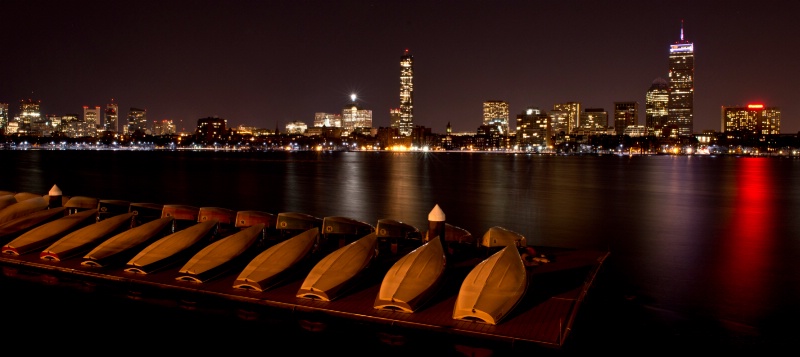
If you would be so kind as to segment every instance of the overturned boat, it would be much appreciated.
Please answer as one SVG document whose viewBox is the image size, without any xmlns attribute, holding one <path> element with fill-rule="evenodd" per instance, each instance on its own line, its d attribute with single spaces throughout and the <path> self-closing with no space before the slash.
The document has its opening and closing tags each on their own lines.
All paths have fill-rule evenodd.
<svg viewBox="0 0 800 357">
<path fill-rule="evenodd" d="M 214 233 L 214 229 L 217 224 L 217 220 L 210 220 L 205 222 L 197 223 L 192 226 L 178 231 L 156 241 L 146 247 L 128 262 L 125 271 L 140 274 L 146 274 L 154 272 L 176 262 L 187 253 L 195 253 L 192 248 L 202 244 L 205 239 L 210 237 Z"/>
<path fill-rule="evenodd" d="M 528 280 L 526 270 L 516 246 L 508 245 L 474 267 L 461 284 L 455 303 L 453 313 L 453 319 L 476 321 L 494 325 L 498 324 L 521 301 L 528 287 Z"/>
<path fill-rule="evenodd" d="M 130 259 L 147 244 L 151 243 L 155 239 L 160 239 L 171 229 L 172 217 L 162 217 L 164 218 L 155 219 L 120 233 L 104 241 L 82 257 L 84 260 L 81 265 L 93 267 L 100 267 L 112 265 L 116 262 L 121 263 Z"/>
<path fill-rule="evenodd" d="M 96 222 L 97 209 L 89 209 L 84 211 L 73 213 L 37 227 L 21 235 L 2 247 L 2 254 L 19 255 L 44 248 L 73 231 L 79 229 Z"/>
<path fill-rule="evenodd" d="M 297 293 L 297 297 L 330 301 L 336 298 L 354 284 L 359 276 L 370 264 L 377 255 L 377 237 L 374 232 L 368 234 L 361 238 L 338 249 L 326 256 L 315 265 L 306 277 Z"/>
<path fill-rule="evenodd" d="M 238 289 L 253 290 L 261 292 L 281 282 L 301 264 L 310 257 L 314 246 L 319 238 L 319 228 L 314 227 L 272 246 L 259 254 L 249 262 L 234 281 L 233 287 Z"/>
<path fill-rule="evenodd" d="M 40 225 L 65 216 L 67 208 L 61 207 L 41 210 L 25 215 L 4 223 L 0 225 L 0 243 L 9 241 Z"/>
<path fill-rule="evenodd" d="M 393 265 L 385 275 L 373 305 L 375 309 L 390 310 L 413 313 L 432 296 L 443 275 L 446 265 L 446 260 L 440 236 L 436 236 L 421 246 L 402 257 Z"/>
<path fill-rule="evenodd" d="M 193 256 L 179 271 L 180 275 L 175 279 L 178 280 L 201 283 L 210 279 L 223 272 L 227 266 L 228 267 L 236 263 L 238 258 L 254 246 L 261 236 L 265 226 L 263 223 L 259 223 L 232 234 L 206 246 Z"/>
<path fill-rule="evenodd" d="M 79 254 L 88 250 L 95 244 L 111 237 L 116 234 L 121 233 L 130 228 L 133 213 L 125 213 L 102 220 L 70 233 L 56 241 L 40 253 L 40 258 L 45 260 L 54 261 L 58 261 Z"/>
</svg>

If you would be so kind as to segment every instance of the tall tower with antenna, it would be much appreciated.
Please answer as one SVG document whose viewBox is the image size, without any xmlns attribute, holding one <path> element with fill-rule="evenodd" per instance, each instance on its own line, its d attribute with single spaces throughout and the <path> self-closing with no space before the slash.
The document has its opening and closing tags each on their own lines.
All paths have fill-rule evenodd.
<svg viewBox="0 0 800 357">
<path fill-rule="evenodd" d="M 669 50 L 669 61 L 668 84 L 669 97 L 668 102 L 668 115 L 667 126 L 674 128 L 670 135 L 672 137 L 693 135 L 693 107 L 694 85 L 694 48 L 693 44 L 684 38 L 684 30 L 683 21 L 681 21 L 680 36 L 680 40 L 670 45 Z"/>
</svg>

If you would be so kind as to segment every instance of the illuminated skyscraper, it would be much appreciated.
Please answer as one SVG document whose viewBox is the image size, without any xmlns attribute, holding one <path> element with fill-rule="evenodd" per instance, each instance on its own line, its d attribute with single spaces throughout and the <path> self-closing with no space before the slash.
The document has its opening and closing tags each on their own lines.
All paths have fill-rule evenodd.
<svg viewBox="0 0 800 357">
<path fill-rule="evenodd" d="M 534 150 L 535 147 L 538 150 L 551 144 L 552 129 L 550 124 L 551 120 L 548 114 L 544 113 L 535 107 L 529 107 L 523 113 L 516 115 L 516 144 L 519 150 L 528 151 Z"/>
<path fill-rule="evenodd" d="M 413 123 L 413 56 L 410 55 L 407 48 L 401 58 L 400 65 L 401 69 L 400 76 L 400 119 L 397 123 L 391 122 L 392 126 L 398 129 L 401 135 L 406 136 L 411 135 L 414 124 Z"/>
<path fill-rule="evenodd" d="M 684 39 L 683 26 L 682 21 L 681 28 L 680 40 L 669 47 L 669 93 L 668 116 L 668 124 L 673 125 L 677 127 L 677 135 L 682 136 L 693 135 L 693 101 L 694 79 L 694 54 L 693 43 Z"/>
<path fill-rule="evenodd" d="M 35 101 L 31 99 L 21 100 L 20 104 L 19 125 L 18 132 L 23 133 L 27 135 L 31 133 L 32 128 L 32 124 L 40 121 L 41 115 L 40 109 L 41 101 Z"/>
<path fill-rule="evenodd" d="M 767 135 L 780 134 L 781 110 L 776 107 L 767 107 L 762 104 L 749 104 L 745 107 L 722 107 L 721 114 L 721 128 L 723 132 L 741 131 L 759 135 Z"/>
<path fill-rule="evenodd" d="M 491 100 L 483 103 L 483 125 L 499 125 L 501 131 L 500 135 L 509 135 L 509 106 L 506 101 Z"/>
<path fill-rule="evenodd" d="M 576 102 L 567 102 L 565 103 L 558 103 L 553 105 L 553 111 L 560 111 L 564 116 L 566 120 L 566 126 L 563 126 L 560 122 L 557 128 L 555 123 L 553 123 L 554 127 L 554 132 L 557 133 L 563 131 L 568 135 L 574 131 L 575 131 L 578 126 L 578 120 L 581 112 L 580 103 Z"/>
<path fill-rule="evenodd" d="M 87 125 L 90 130 L 87 134 L 90 136 L 96 136 L 96 132 L 99 125 L 101 116 L 100 115 L 100 107 L 98 106 L 92 108 L 87 106 L 83 106 L 83 120 Z"/>
<path fill-rule="evenodd" d="M 110 103 L 106 106 L 103 126 L 105 131 L 119 132 L 118 119 L 119 117 L 118 104 L 114 102 L 114 99 L 112 98 Z"/>
<path fill-rule="evenodd" d="M 669 88 L 668 82 L 664 79 L 659 77 L 654 80 L 646 93 L 645 122 L 646 130 L 648 135 L 654 135 L 659 136 L 663 127 L 667 124 L 668 116 Z"/>
</svg>

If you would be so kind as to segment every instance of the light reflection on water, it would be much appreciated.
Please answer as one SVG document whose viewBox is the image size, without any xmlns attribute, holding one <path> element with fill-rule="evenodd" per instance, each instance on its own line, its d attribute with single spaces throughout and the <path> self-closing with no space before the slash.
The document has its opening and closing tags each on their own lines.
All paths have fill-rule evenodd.
<svg viewBox="0 0 800 357">
<path fill-rule="evenodd" d="M 797 317 L 800 298 L 800 219 L 800 161 L 780 158 L 641 156 L 567 157 L 473 153 L 323 153 L 91 152 L 2 151 L 0 157 L 7 169 L 0 173 L 0 190 L 46 193 L 55 183 L 67 194 L 145 202 L 175 203 L 272 212 L 302 212 L 318 216 L 347 216 L 375 225 L 380 218 L 402 220 L 425 231 L 429 211 L 437 204 L 444 210 L 448 222 L 480 236 L 492 226 L 502 226 L 526 235 L 529 244 L 572 248 L 609 249 L 613 255 L 608 267 L 624 293 L 649 306 L 683 316 L 732 322 L 769 332 L 777 322 Z"/>
</svg>

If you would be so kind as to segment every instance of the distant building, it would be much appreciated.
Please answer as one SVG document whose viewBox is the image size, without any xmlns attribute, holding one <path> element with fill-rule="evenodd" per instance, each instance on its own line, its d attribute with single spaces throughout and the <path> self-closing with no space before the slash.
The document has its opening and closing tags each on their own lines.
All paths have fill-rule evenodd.
<svg viewBox="0 0 800 357">
<path fill-rule="evenodd" d="M 10 117 L 8 110 L 9 110 L 8 103 L 0 103 L 0 134 L 8 134 L 7 131 L 9 120 L 9 115 Z"/>
<path fill-rule="evenodd" d="M 119 111 L 118 104 L 114 102 L 114 99 L 112 98 L 110 103 L 107 104 L 104 113 L 103 129 L 106 131 L 119 132 Z"/>
<path fill-rule="evenodd" d="M 516 116 L 516 145 L 519 150 L 531 150 L 535 148 L 547 147 L 551 145 L 553 131 L 550 124 L 552 117 L 535 107 L 529 107 L 523 113 Z M 560 110 L 555 112 L 561 113 Z"/>
<path fill-rule="evenodd" d="M 49 114 L 45 115 L 46 121 L 49 124 L 51 136 L 53 132 L 63 132 L 62 120 L 62 116 L 52 114 Z"/>
<path fill-rule="evenodd" d="M 622 135 L 627 127 L 638 125 L 638 102 L 614 102 L 614 114 L 613 112 L 615 132 L 619 135 Z"/>
<path fill-rule="evenodd" d="M 87 125 L 88 127 L 92 127 L 95 129 L 93 134 L 87 135 L 93 137 L 97 136 L 96 133 L 97 130 L 100 126 L 101 115 L 100 114 L 100 106 L 91 107 L 87 106 L 83 106 L 83 120 Z"/>
<path fill-rule="evenodd" d="M 160 121 L 154 121 L 153 126 L 153 135 L 161 136 L 166 135 L 171 135 L 176 134 L 177 130 L 175 125 L 172 120 L 168 119 L 164 119 Z"/>
<path fill-rule="evenodd" d="M 553 111 L 558 111 L 566 118 L 566 126 L 560 121 L 557 123 L 551 123 L 553 126 L 553 132 L 556 133 L 563 131 L 565 135 L 568 135 L 577 129 L 581 110 L 581 106 L 579 102 L 567 102 L 563 103 L 558 103 L 553 105 Z"/>
<path fill-rule="evenodd" d="M 608 113 L 602 108 L 586 108 L 580 115 L 579 125 L 579 129 L 585 132 L 591 132 L 602 131 L 608 128 Z"/>
<path fill-rule="evenodd" d="M 198 119 L 197 123 L 196 136 L 198 141 L 204 144 L 210 144 L 221 141 L 227 137 L 227 120 L 216 117 L 208 117 L 204 118 Z"/>
<path fill-rule="evenodd" d="M 645 126 L 643 125 L 630 125 L 626 126 L 622 134 L 631 137 L 638 137 L 645 136 L 647 135 L 647 131 Z"/>
<path fill-rule="evenodd" d="M 399 132 L 400 125 L 402 118 L 402 113 L 401 109 L 397 108 L 391 108 L 390 111 L 390 128 L 395 129 Z"/>
<path fill-rule="evenodd" d="M 406 136 L 410 136 L 414 127 L 413 112 L 413 56 L 410 55 L 407 48 L 401 57 L 400 64 L 400 97 L 399 120 L 391 122 L 391 127 L 398 129 L 401 135 Z"/>
<path fill-rule="evenodd" d="M 767 107 L 762 104 L 748 104 L 747 106 L 731 107 L 727 107 L 723 106 L 721 112 L 721 129 L 724 132 L 741 131 L 759 135 L 769 135 L 780 134 L 781 110 L 776 107 Z"/>
<path fill-rule="evenodd" d="M 127 121 L 127 135 L 133 135 L 138 132 L 140 134 L 148 134 L 146 110 L 132 107 L 129 110 Z"/>
<path fill-rule="evenodd" d="M 654 80 L 646 93 L 645 100 L 645 125 L 648 135 L 652 134 L 659 136 L 661 130 L 668 122 L 669 83 L 664 79 L 659 77 Z"/>
<path fill-rule="evenodd" d="M 314 118 L 313 127 L 342 128 L 342 114 L 330 113 L 320 112 L 316 112 Z"/>
<path fill-rule="evenodd" d="M 680 40 L 669 46 L 669 74 L 668 78 L 669 88 L 668 121 L 668 125 L 673 125 L 677 127 L 678 136 L 689 136 L 693 135 L 693 105 L 694 83 L 694 54 L 693 43 L 684 39 L 683 22 L 681 25 Z"/>
<path fill-rule="evenodd" d="M 305 133 L 308 128 L 307 124 L 303 122 L 299 121 L 293 121 L 287 124 L 286 123 L 285 129 L 288 134 L 301 134 Z"/>
<path fill-rule="evenodd" d="M 41 100 L 37 101 L 30 99 L 20 101 L 20 107 L 18 119 L 19 124 L 18 133 L 25 135 L 31 135 L 32 127 L 32 123 L 40 122 L 41 117 L 41 110 L 40 112 Z"/>
<path fill-rule="evenodd" d="M 78 129 L 76 125 L 70 123 L 76 123 L 80 122 L 78 114 L 74 113 L 69 113 L 62 116 L 61 117 L 59 129 L 61 131 L 68 137 L 73 138 L 78 137 Z"/>
<path fill-rule="evenodd" d="M 355 103 L 350 103 L 352 104 L 345 105 L 342 112 L 342 129 L 343 127 L 342 135 L 347 136 L 354 132 L 363 132 L 366 128 L 367 132 L 372 126 L 372 111 L 362 108 Z"/>
<path fill-rule="evenodd" d="M 490 100 L 483 103 L 483 119 L 482 124 L 485 126 L 493 126 L 499 124 L 500 135 L 509 135 L 509 106 L 507 102 L 498 100 Z"/>
</svg>

